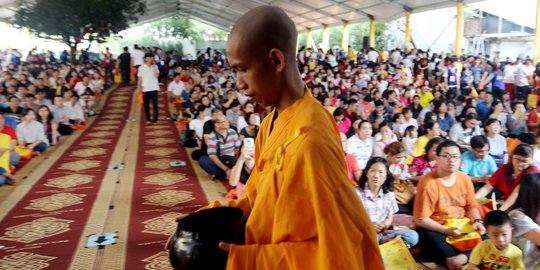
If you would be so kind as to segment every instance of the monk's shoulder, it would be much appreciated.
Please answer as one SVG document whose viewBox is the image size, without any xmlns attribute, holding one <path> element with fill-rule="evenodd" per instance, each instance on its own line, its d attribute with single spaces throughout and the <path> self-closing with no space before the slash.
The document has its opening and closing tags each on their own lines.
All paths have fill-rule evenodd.
<svg viewBox="0 0 540 270">
<path fill-rule="evenodd" d="M 294 124 L 300 125 L 301 127 L 306 128 L 308 132 L 317 132 L 321 134 L 318 135 L 325 135 L 321 133 L 331 133 L 333 129 L 333 118 L 331 114 L 318 102 L 314 102 L 310 100 L 301 108 L 298 111 L 295 115 Z"/>
</svg>

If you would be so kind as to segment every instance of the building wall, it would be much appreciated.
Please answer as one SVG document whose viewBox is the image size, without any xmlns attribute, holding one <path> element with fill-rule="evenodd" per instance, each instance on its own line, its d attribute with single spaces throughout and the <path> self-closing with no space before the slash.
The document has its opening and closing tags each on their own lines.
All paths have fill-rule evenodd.
<svg viewBox="0 0 540 270">
<path fill-rule="evenodd" d="M 456 8 L 447 8 L 443 9 L 413 14 L 411 15 L 412 30 L 412 39 L 417 48 L 425 50 L 430 49 L 434 52 L 453 52 L 456 30 Z M 533 56 L 534 48 L 534 42 L 530 39 L 517 38 L 515 39 L 506 39 L 496 42 L 492 40 L 485 43 L 485 48 L 488 54 L 492 55 L 496 50 L 501 52 L 500 56 L 504 58 L 509 57 L 513 59 L 518 57 Z M 403 25 L 391 29 L 392 41 L 387 45 L 387 49 L 392 49 L 395 47 L 404 47 L 404 40 Z M 480 21 L 473 21 L 465 24 L 464 34 L 468 37 L 470 37 L 474 34 L 479 34 Z M 466 53 L 472 53 L 472 38 L 464 38 L 462 40 L 462 48 L 464 48 Z"/>
<path fill-rule="evenodd" d="M 500 52 L 500 58 L 504 59 L 509 56 L 514 61 L 517 57 L 524 58 L 527 56 L 533 57 L 534 51 L 534 41 L 530 40 L 524 40 L 520 39 L 516 40 L 507 39 L 509 40 L 490 41 L 488 46 L 485 47 L 488 48 L 488 53 L 491 55 L 498 51 Z"/>
</svg>

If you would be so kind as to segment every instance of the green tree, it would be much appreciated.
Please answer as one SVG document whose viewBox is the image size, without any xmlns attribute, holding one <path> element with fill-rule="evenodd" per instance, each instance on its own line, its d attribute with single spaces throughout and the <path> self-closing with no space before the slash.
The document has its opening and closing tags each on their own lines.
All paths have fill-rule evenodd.
<svg viewBox="0 0 540 270">
<path fill-rule="evenodd" d="M 153 33 L 154 38 L 158 39 L 162 37 L 165 38 L 169 37 L 186 38 L 191 38 L 195 40 L 199 40 L 202 39 L 202 35 L 201 31 L 195 27 L 192 21 L 187 17 L 175 16 L 170 17 L 166 18 L 150 23 L 150 29 Z"/>
<path fill-rule="evenodd" d="M 363 47 L 363 37 L 369 36 L 369 23 L 365 22 L 363 23 L 359 23 L 351 24 L 349 30 L 349 37 L 350 35 L 349 45 L 355 50 L 361 50 Z M 336 46 L 341 48 L 343 28 L 342 26 L 329 27 L 329 44 L 330 48 Z M 386 29 L 386 24 L 381 22 L 375 22 L 375 37 L 376 49 L 380 50 L 383 46 L 385 42 L 383 34 Z M 316 45 L 319 46 L 322 42 L 322 29 L 312 30 L 312 37 Z M 299 33 L 298 39 L 299 41 L 299 48 L 306 45 L 306 31 Z"/>
<path fill-rule="evenodd" d="M 136 22 L 138 15 L 144 15 L 147 11 L 145 1 L 139 0 L 36 0 L 34 1 L 23 1 L 16 13 L 12 22 L 15 26 L 22 27 L 26 27 L 33 33 L 40 37 L 61 41 L 70 47 L 72 55 L 75 53 L 77 46 L 82 40 L 102 42 L 105 42 L 107 37 L 117 34 L 128 27 L 129 23 Z"/>
<path fill-rule="evenodd" d="M 188 39 L 193 41 L 208 40 L 206 39 L 217 40 L 225 40 L 227 33 L 220 29 L 205 24 L 187 17 L 177 16 L 172 16 L 138 26 L 137 26 L 143 34 L 123 33 L 120 35 L 109 38 L 108 43 L 111 49 L 119 51 L 122 47 L 136 44 L 147 47 L 152 47 L 156 46 L 166 51 L 172 51 L 177 55 L 182 55 L 182 39 Z"/>
</svg>

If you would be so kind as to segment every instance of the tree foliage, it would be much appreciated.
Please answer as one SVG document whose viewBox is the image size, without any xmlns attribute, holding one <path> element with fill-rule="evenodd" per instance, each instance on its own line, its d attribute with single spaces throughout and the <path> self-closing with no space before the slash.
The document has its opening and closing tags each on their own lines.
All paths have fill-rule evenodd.
<svg viewBox="0 0 540 270">
<path fill-rule="evenodd" d="M 82 40 L 104 42 L 106 38 L 128 28 L 129 24 L 137 21 L 137 16 L 146 14 L 146 6 L 144 1 L 140 0 L 36 0 L 34 1 L 24 1 L 16 13 L 12 22 L 15 26 L 22 27 L 27 27 L 31 32 L 36 34 L 41 37 L 58 40 L 68 45 L 74 51 L 76 47 Z"/>
<path fill-rule="evenodd" d="M 211 26 L 199 22 L 189 18 L 190 17 L 176 16 L 172 16 L 153 22 L 149 24 L 149 30 L 158 41 L 161 36 L 162 38 L 174 37 L 178 39 L 182 39 L 186 38 L 198 41 L 207 39 L 210 35 L 213 40 L 225 40 L 226 36 L 226 32 Z"/>
<path fill-rule="evenodd" d="M 203 39 L 200 31 L 194 27 L 194 25 L 191 20 L 187 17 L 173 16 L 150 23 L 149 28 L 153 35 L 156 39 L 163 38 L 174 37 L 180 39 L 186 38 L 190 38 L 196 40 Z"/>
<path fill-rule="evenodd" d="M 369 36 L 369 23 L 356 23 L 350 25 L 349 32 L 350 39 L 349 40 L 349 45 L 355 50 L 361 50 L 363 47 L 363 36 Z M 329 28 L 329 44 L 330 48 L 336 46 L 341 48 L 343 28 L 342 26 L 337 26 Z M 383 33 L 385 31 L 386 27 L 385 23 L 375 22 L 375 37 L 376 49 L 381 49 L 385 43 Z M 322 43 L 322 39 L 323 29 L 312 30 L 312 37 L 314 42 L 318 46 Z M 306 45 L 306 32 L 299 33 L 299 46 L 301 47 Z"/>
<path fill-rule="evenodd" d="M 183 47 L 182 42 L 183 39 L 192 40 L 189 42 L 207 40 L 225 40 L 227 33 L 222 30 L 205 24 L 187 17 L 179 16 L 172 16 L 138 26 L 136 27 L 137 31 L 129 33 L 132 28 L 119 36 L 109 38 L 108 43 L 113 49 L 119 49 L 125 46 L 131 46 L 134 44 L 147 47 L 152 47 L 156 46 L 166 51 L 173 51 L 181 56 Z"/>
</svg>

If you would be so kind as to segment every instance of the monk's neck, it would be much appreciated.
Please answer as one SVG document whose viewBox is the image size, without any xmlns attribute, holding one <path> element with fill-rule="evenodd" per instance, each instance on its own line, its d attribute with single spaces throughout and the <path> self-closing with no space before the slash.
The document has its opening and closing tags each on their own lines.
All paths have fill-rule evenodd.
<svg viewBox="0 0 540 270">
<path fill-rule="evenodd" d="M 295 80 L 291 82 L 286 83 L 286 85 L 282 87 L 283 91 L 279 101 L 278 102 L 275 107 L 278 113 L 282 113 L 285 109 L 289 107 L 298 100 L 304 96 L 304 85 L 299 76 L 299 80 Z"/>
</svg>

